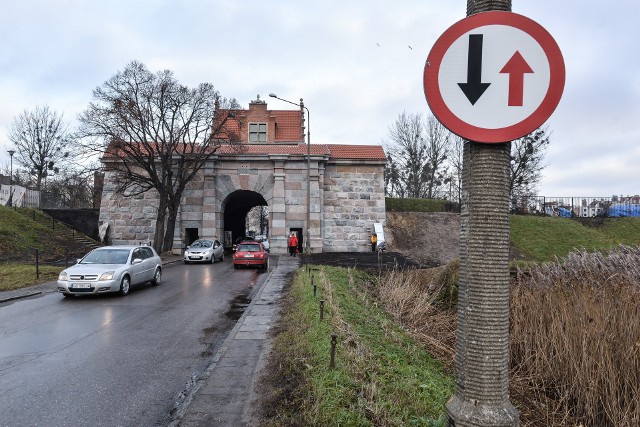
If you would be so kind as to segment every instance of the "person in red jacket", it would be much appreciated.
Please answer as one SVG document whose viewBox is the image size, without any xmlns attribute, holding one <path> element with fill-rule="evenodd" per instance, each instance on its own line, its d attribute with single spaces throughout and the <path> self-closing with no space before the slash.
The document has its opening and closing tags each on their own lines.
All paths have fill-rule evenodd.
<svg viewBox="0 0 640 427">
<path fill-rule="evenodd" d="M 295 257 L 297 252 L 298 240 L 294 232 L 290 232 L 292 233 L 288 239 L 288 247 L 290 256 L 294 256 Z"/>
</svg>

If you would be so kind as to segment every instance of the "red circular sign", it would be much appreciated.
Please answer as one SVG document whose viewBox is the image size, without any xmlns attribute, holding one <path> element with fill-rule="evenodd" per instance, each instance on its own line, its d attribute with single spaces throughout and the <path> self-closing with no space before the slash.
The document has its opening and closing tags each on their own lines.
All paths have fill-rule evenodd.
<svg viewBox="0 0 640 427">
<path fill-rule="evenodd" d="M 565 80 L 565 68 L 561 51 L 552 36 L 540 25 L 527 17 L 509 12 L 492 11 L 473 15 L 458 22 L 445 31 L 436 42 L 428 56 L 424 71 L 424 88 L 427 101 L 433 113 L 444 126 L 457 135 L 473 141 L 487 143 L 502 143 L 522 137 L 540 127 L 557 107 L 563 92 Z"/>
</svg>

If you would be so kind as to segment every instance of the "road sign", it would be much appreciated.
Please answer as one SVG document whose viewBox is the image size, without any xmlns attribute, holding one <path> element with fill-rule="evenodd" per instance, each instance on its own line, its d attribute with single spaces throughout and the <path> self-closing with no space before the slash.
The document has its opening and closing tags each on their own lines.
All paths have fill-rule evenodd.
<svg viewBox="0 0 640 427">
<path fill-rule="evenodd" d="M 564 88 L 565 78 L 565 68 L 561 51 L 552 36 L 541 25 L 526 17 L 511 12 L 493 11 L 473 15 L 458 22 L 445 31 L 436 42 L 428 56 L 424 72 L 424 88 L 427 101 L 432 111 L 441 123 L 455 134 L 470 140 L 487 143 L 501 143 L 519 138 L 535 130 L 545 122 L 558 105 Z"/>
</svg>

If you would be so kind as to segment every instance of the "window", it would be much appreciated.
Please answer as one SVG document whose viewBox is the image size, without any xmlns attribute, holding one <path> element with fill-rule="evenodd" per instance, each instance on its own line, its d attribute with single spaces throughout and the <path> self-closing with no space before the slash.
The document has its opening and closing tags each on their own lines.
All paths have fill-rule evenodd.
<svg viewBox="0 0 640 427">
<path fill-rule="evenodd" d="M 142 247 L 144 248 L 140 248 L 143 255 L 145 259 L 150 258 L 151 258 L 154 256 L 152 251 L 151 248 L 147 247 Z"/>
<path fill-rule="evenodd" d="M 267 142 L 267 123 L 249 123 L 249 142 Z"/>
</svg>

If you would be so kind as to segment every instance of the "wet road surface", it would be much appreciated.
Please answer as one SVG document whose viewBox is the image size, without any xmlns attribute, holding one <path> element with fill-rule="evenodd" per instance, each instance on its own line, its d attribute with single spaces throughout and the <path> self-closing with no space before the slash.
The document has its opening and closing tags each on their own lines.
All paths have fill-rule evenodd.
<svg viewBox="0 0 640 427">
<path fill-rule="evenodd" d="M 258 270 L 250 269 L 233 270 L 230 260 L 210 265 L 165 265 L 161 286 L 143 285 L 136 288 L 126 297 L 106 296 L 83 298 L 66 298 L 56 293 L 0 305 L 0 426 L 147 426 L 168 425 L 172 413 L 200 374 L 206 369 L 216 351 L 252 297 L 253 292 L 268 275 Z"/>
</svg>

